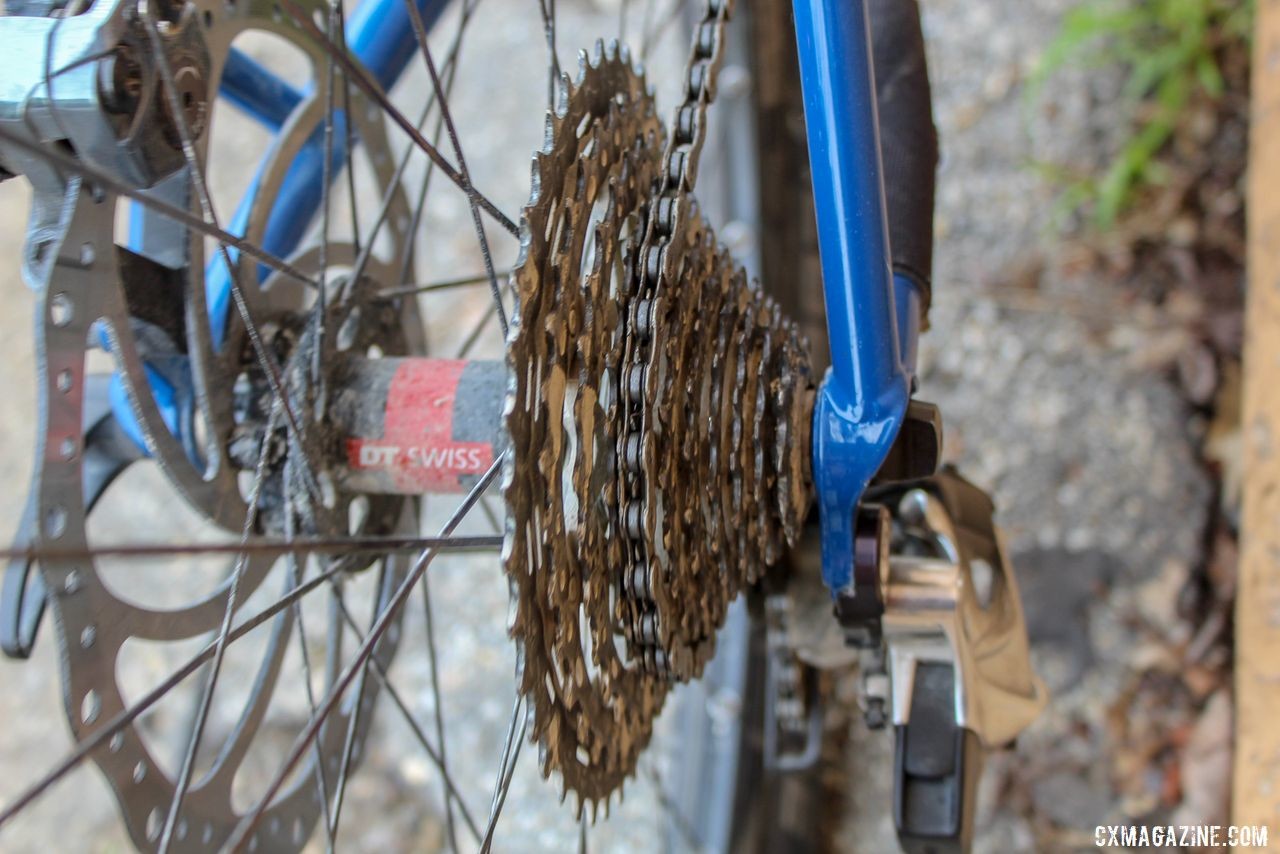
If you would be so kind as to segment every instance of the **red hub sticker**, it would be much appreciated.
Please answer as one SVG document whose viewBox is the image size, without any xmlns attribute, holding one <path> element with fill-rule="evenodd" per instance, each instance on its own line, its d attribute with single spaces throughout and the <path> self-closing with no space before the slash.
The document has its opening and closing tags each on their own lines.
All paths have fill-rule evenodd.
<svg viewBox="0 0 1280 854">
<path fill-rule="evenodd" d="M 385 473 L 398 493 L 463 492 L 462 476 L 481 476 L 493 463 L 493 449 L 488 442 L 455 441 L 452 435 L 455 403 L 459 381 L 467 364 L 466 360 L 406 359 L 397 369 L 389 388 L 384 413 L 384 435 L 381 439 L 351 438 L 347 440 L 348 463 L 353 469 L 369 472 Z"/>
</svg>

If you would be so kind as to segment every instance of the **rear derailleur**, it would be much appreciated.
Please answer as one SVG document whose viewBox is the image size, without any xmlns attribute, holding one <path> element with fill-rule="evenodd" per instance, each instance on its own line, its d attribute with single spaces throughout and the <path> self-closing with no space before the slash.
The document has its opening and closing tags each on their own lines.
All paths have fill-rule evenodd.
<svg viewBox="0 0 1280 854">
<path fill-rule="evenodd" d="M 787 642 L 771 643 L 769 687 L 778 687 L 766 725 L 766 753 L 772 767 L 783 771 L 814 762 L 821 734 L 815 699 L 801 689 L 805 680 L 785 678 L 804 660 L 822 669 L 859 661 L 864 721 L 875 730 L 892 724 L 895 734 L 893 816 L 901 845 L 906 853 L 968 851 L 972 841 L 977 785 L 986 751 L 1008 747 L 1047 704 L 1047 691 L 1031 667 L 1029 644 L 1015 577 L 993 520 L 992 499 L 949 466 L 936 470 L 942 436 L 934 407 L 916 402 L 888 460 L 855 512 L 853 584 L 835 594 L 836 621 L 825 640 L 802 604 L 796 616 L 768 611 L 770 634 Z M 790 558 L 794 572 L 817 560 L 816 547 L 807 562 L 803 546 Z"/>
</svg>

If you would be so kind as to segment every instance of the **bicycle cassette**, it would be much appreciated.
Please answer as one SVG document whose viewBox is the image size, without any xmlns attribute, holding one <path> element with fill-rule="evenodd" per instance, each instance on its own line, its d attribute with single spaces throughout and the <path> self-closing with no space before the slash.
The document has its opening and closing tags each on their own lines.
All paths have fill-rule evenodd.
<svg viewBox="0 0 1280 854">
<path fill-rule="evenodd" d="M 534 155 L 532 197 L 523 212 L 521 256 L 514 277 L 517 305 L 508 341 L 509 386 L 503 415 L 511 444 L 503 485 L 509 513 L 503 558 L 514 596 L 511 633 L 521 647 L 520 689 L 529 700 L 533 736 L 541 743 L 543 773 L 556 769 L 582 804 L 604 801 L 635 768 L 672 681 L 695 678 L 710 657 L 730 600 L 780 556 L 784 541 L 796 539 L 811 497 L 807 444 L 813 393 L 804 340 L 717 242 L 689 193 L 701 139 L 681 112 L 689 106 L 705 108 L 711 94 L 702 90 L 677 112 L 676 133 L 668 139 L 642 75 L 631 66 L 626 48 L 598 45 L 594 58 L 582 57 L 575 81 L 562 80 L 559 106 L 548 119 L 545 147 Z M 718 64 L 715 52 L 700 59 L 695 46 L 694 63 Z"/>
</svg>

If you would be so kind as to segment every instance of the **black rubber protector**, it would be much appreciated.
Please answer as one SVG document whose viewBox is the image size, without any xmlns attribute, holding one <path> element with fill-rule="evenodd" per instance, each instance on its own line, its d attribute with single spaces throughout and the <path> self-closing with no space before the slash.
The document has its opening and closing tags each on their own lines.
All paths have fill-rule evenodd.
<svg viewBox="0 0 1280 854">
<path fill-rule="evenodd" d="M 954 670 L 950 664 L 922 663 L 917 665 L 912 694 L 909 723 L 896 727 L 894 818 L 900 845 L 906 854 L 967 854 L 971 849 L 978 780 L 981 772 L 982 748 L 975 733 L 956 724 L 954 701 Z"/>
<path fill-rule="evenodd" d="M 923 305 L 927 312 L 931 291 L 935 181 L 939 154 L 937 133 L 932 118 L 931 95 L 918 0 L 869 0 L 883 169 L 893 267 L 895 272 L 910 276 L 921 288 Z"/>
</svg>

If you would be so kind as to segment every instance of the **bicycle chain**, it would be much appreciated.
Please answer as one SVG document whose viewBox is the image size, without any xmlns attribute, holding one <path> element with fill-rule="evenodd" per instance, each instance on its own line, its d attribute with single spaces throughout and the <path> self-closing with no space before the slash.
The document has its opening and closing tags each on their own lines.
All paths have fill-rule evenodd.
<svg viewBox="0 0 1280 854">
<path fill-rule="evenodd" d="M 780 555 L 782 533 L 794 543 L 808 506 L 808 414 L 811 410 L 807 349 L 794 324 L 784 321 L 777 306 L 749 282 L 745 270 L 719 248 L 693 197 L 717 76 L 724 59 L 725 31 L 734 0 L 708 0 L 696 25 L 685 73 L 685 100 L 674 112 L 673 131 L 663 154 L 660 184 L 650 205 L 647 232 L 638 254 L 636 293 L 632 301 L 622 373 L 626 432 L 617 450 L 624 469 L 621 514 L 629 544 L 623 584 L 629 651 L 653 672 L 682 681 L 697 677 L 714 650 L 714 636 L 740 587 L 755 582 Z M 689 473 L 709 475 L 707 482 Z"/>
<path fill-rule="evenodd" d="M 543 148 L 534 155 L 532 196 L 523 213 L 521 254 L 515 274 L 516 304 L 508 342 L 509 386 L 504 414 L 511 446 L 503 487 L 509 510 L 503 559 L 512 589 L 511 633 L 519 647 L 519 688 L 529 701 L 531 736 L 541 744 L 543 774 L 557 770 L 582 807 L 606 801 L 634 770 L 673 681 L 695 678 L 711 655 L 730 600 L 780 556 L 783 539 L 795 541 L 812 493 L 806 449 L 812 394 L 805 343 L 715 239 L 692 197 L 731 1 L 709 0 L 685 70 L 686 93 L 667 139 L 642 74 L 632 68 L 626 48 L 598 44 L 594 57 L 581 56 L 577 79 L 562 78 L 558 106 L 548 118 Z"/>
</svg>

